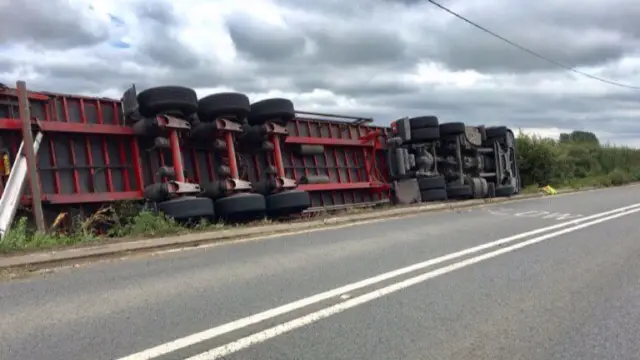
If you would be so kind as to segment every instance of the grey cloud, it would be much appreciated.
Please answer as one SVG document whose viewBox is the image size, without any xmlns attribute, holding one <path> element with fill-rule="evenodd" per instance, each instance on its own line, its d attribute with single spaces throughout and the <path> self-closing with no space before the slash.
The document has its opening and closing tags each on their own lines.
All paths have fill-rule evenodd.
<svg viewBox="0 0 640 360">
<path fill-rule="evenodd" d="M 286 27 L 272 26 L 258 19 L 235 13 L 227 18 L 226 26 L 241 58 L 234 65 L 220 64 L 210 58 L 204 59 L 180 41 L 176 34 L 186 19 L 176 16 L 174 9 L 180 3 L 154 2 L 152 7 L 141 2 L 135 12 L 142 24 L 142 32 L 148 35 L 138 47 L 122 51 L 110 50 L 100 55 L 102 61 L 91 63 L 48 64 L 46 60 L 30 66 L 41 76 L 29 82 L 30 87 L 49 91 L 95 93 L 110 89 L 123 90 L 133 82 L 141 89 L 156 85 L 177 84 L 198 88 L 224 86 L 248 93 L 262 93 L 272 90 L 291 92 L 311 92 L 316 89 L 323 89 L 354 100 L 363 105 L 362 109 L 345 109 L 327 98 L 315 104 L 298 101 L 295 105 L 302 110 L 316 104 L 323 111 L 376 118 L 378 124 L 385 125 L 391 120 L 403 116 L 435 114 L 443 121 L 462 121 L 472 124 L 505 124 L 514 128 L 543 128 L 554 127 L 592 131 L 625 140 L 640 130 L 632 115 L 637 105 L 637 92 L 608 88 L 608 93 L 601 95 L 541 94 L 529 89 L 545 78 L 558 79 L 562 72 L 526 54 L 519 52 L 455 19 L 446 20 L 449 16 L 420 0 L 354 0 L 349 2 L 330 0 L 311 2 L 300 0 L 276 0 L 290 9 L 284 15 Z M 554 3 L 549 0 L 532 3 L 501 0 L 498 6 L 487 6 L 483 0 L 461 0 L 444 4 L 460 6 L 461 13 L 527 46 L 558 60 L 575 65 L 604 64 L 637 51 L 639 7 L 629 0 Z M 421 86 L 403 80 L 405 75 L 414 72 L 417 62 L 435 60 L 452 69 L 473 69 L 483 72 L 512 74 L 520 87 L 517 91 L 460 89 L 454 90 Z M 10 85 L 17 79 L 8 79 L 6 73 L 19 66 L 9 55 L 0 53 L 0 81 Z M 620 80 L 632 77 L 624 69 L 609 68 L 598 75 Z M 71 39 L 63 39 L 68 44 L 83 44 Z M 26 43 L 31 38 L 17 38 L 16 42 Z M 74 32 L 64 32 L 62 36 L 71 37 Z M 627 11 L 617 9 L 626 4 Z"/>
<path fill-rule="evenodd" d="M 403 59 L 406 51 L 406 45 L 396 32 L 371 24 L 363 24 L 358 22 L 339 24 L 329 19 L 310 18 L 297 16 L 288 18 L 288 28 L 269 24 L 258 19 L 243 15 L 234 14 L 227 19 L 230 35 L 237 49 L 254 60 L 270 62 L 275 61 L 301 62 L 307 64 L 333 64 L 337 66 L 357 66 L 395 62 Z"/>
<path fill-rule="evenodd" d="M 172 6 L 168 1 L 160 0 L 155 1 L 139 1 L 135 3 L 135 12 L 139 19 L 153 22 L 154 23 L 170 26 L 177 26 L 179 23 Z"/>
<path fill-rule="evenodd" d="M 406 49 L 405 45 L 398 35 L 389 31 L 372 27 L 368 28 L 363 28 L 353 27 L 340 29 L 342 31 L 328 31 L 328 29 L 314 29 L 308 32 L 307 34 L 318 49 L 314 57 L 319 61 L 330 62 L 340 65 L 357 66 L 375 64 L 381 64 L 400 61 L 404 58 Z"/>
<path fill-rule="evenodd" d="M 466 17 L 513 41 L 545 56 L 572 67 L 604 65 L 636 52 L 640 41 L 640 9 L 636 0 L 586 1 L 571 0 L 562 2 L 547 0 L 533 2 L 503 1 L 489 5 L 485 1 L 477 0 L 453 1 L 441 0 L 439 2 Z M 326 14 L 326 19 L 345 18 L 352 29 L 366 29 L 372 25 L 373 15 L 388 14 L 387 20 L 376 17 L 373 26 L 379 29 L 405 30 L 413 33 L 414 39 L 408 43 L 412 48 L 404 55 L 412 60 L 417 57 L 439 61 L 456 70 L 472 69 L 491 73 L 528 72 L 555 70 L 563 71 L 554 65 L 525 53 L 445 12 L 423 0 L 380 0 L 344 2 L 330 0 L 315 2 L 305 10 Z M 300 0 L 278 0 L 282 3 L 304 10 L 307 2 Z M 340 27 L 324 26 L 326 36 L 339 33 Z M 309 16 L 307 27 L 319 22 L 319 16 Z M 423 18 L 415 22 L 407 22 L 406 19 L 415 19 L 416 14 L 424 14 Z"/>
<path fill-rule="evenodd" d="M 179 19 L 174 12 L 173 6 L 170 2 L 163 0 L 158 0 L 151 2 L 140 2 L 136 4 L 136 13 L 142 22 L 143 30 L 149 34 L 140 46 L 140 61 L 158 66 L 179 70 L 191 69 L 199 67 L 202 61 L 193 50 L 184 45 L 176 36 L 176 32 L 182 21 L 186 21 L 186 19 Z"/>
<path fill-rule="evenodd" d="M 635 52 L 640 41 L 640 25 L 636 20 L 640 14 L 640 8 L 635 0 L 622 0 L 594 2 L 570 1 L 560 2 L 548 0 L 533 2 L 501 2 L 499 6 L 486 6 L 480 1 L 474 0 L 461 10 L 460 14 L 515 42 L 543 55 L 572 67 L 603 65 Z M 436 49 L 424 51 L 434 58 L 444 62 L 453 69 L 473 69 L 486 72 L 523 72 L 556 69 L 563 71 L 556 66 L 525 53 L 485 33 L 458 19 L 451 17 L 451 22 L 446 28 L 437 30 L 437 35 L 443 38 Z"/>
<path fill-rule="evenodd" d="M 237 13 L 228 17 L 226 21 L 230 36 L 237 50 L 255 60 L 262 61 L 284 61 L 289 60 L 293 57 L 302 55 L 305 49 L 305 38 L 298 33 L 280 27 L 269 25 L 247 15 Z"/>
<path fill-rule="evenodd" d="M 326 15 L 331 15 L 331 17 L 345 18 L 349 18 L 352 20 L 357 20 L 359 16 L 368 14 L 372 11 L 373 7 L 377 6 L 376 0 L 352 0 L 348 1 L 338 0 L 309 1 L 297 0 L 276 0 L 275 2 L 280 5 L 291 9 L 308 13 L 318 13 Z"/>
<path fill-rule="evenodd" d="M 431 54 L 434 58 L 438 59 L 454 70 L 464 70 L 471 69 L 483 72 L 499 73 L 510 72 L 528 72 L 554 69 L 560 71 L 564 71 L 554 64 L 526 53 L 488 35 L 480 34 L 471 34 L 467 31 L 461 31 L 456 34 L 445 35 L 449 41 L 438 44 Z M 570 67 L 583 66 L 596 66 L 620 59 L 628 52 L 627 44 L 620 41 L 588 39 L 577 42 L 571 39 L 577 34 L 561 34 L 549 28 L 537 27 L 535 36 L 529 36 L 524 33 L 512 36 L 512 41 L 523 44 L 527 44 L 539 54 Z"/>
<path fill-rule="evenodd" d="M 31 46 L 45 48 L 64 49 L 94 45 L 103 42 L 108 39 L 108 29 L 103 27 L 91 29 L 83 19 L 77 8 L 73 8 L 66 0 L 10 0 L 0 3 L 0 44 L 27 43 Z"/>
</svg>

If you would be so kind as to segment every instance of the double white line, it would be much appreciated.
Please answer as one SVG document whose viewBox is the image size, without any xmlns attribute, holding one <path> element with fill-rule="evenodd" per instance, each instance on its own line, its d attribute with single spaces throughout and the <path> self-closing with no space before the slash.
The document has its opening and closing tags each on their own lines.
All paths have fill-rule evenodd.
<svg viewBox="0 0 640 360">
<path fill-rule="evenodd" d="M 417 275 L 308 314 L 255 333 L 189 358 L 186 360 L 211 360 L 219 358 L 314 322 L 381 297 L 423 282 L 430 279 L 491 258 L 568 233 L 640 211 L 640 203 L 585 217 L 515 235 L 408 266 L 327 291 L 231 322 L 129 355 L 117 360 L 135 360 L 152 359 L 246 327 L 335 297 L 419 270 L 486 250 L 544 233 L 546 234 L 521 242 L 422 273 Z"/>
</svg>

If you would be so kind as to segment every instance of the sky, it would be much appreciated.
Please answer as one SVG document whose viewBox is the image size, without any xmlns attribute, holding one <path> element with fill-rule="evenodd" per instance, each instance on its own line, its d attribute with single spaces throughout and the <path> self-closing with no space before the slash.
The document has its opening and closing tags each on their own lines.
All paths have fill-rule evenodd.
<svg viewBox="0 0 640 360">
<path fill-rule="evenodd" d="M 12 86 L 16 80 L 25 80 L 29 89 L 117 98 L 134 82 L 138 89 L 161 85 L 180 85 L 192 87 L 202 96 L 221 91 L 245 92 L 252 101 L 273 97 L 289 97 L 299 110 L 336 113 L 374 118 L 376 123 L 383 125 L 403 116 L 437 115 L 442 122 L 461 121 L 471 125 L 500 125 L 555 138 L 561 133 L 575 130 L 592 131 L 604 142 L 640 147 L 640 91 L 605 84 L 561 69 L 519 50 L 467 24 L 423 0 L 143 0 L 0 0 L 0 83 Z M 581 71 L 627 85 L 640 86 L 640 3 L 636 0 L 443 0 L 439 3 L 521 45 Z"/>
</svg>

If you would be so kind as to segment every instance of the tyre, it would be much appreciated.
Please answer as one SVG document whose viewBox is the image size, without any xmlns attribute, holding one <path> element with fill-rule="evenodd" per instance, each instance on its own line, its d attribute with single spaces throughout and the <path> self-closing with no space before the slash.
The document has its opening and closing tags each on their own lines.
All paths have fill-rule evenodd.
<svg viewBox="0 0 640 360">
<path fill-rule="evenodd" d="M 251 109 L 249 98 L 245 94 L 230 92 L 209 95 L 201 99 L 198 103 L 198 113 L 201 120 L 206 121 L 213 121 L 215 118 L 223 116 L 230 116 L 242 120 L 246 118 Z"/>
<path fill-rule="evenodd" d="M 503 186 L 496 187 L 495 190 L 495 196 L 498 197 L 508 197 L 514 194 L 515 192 L 515 187 L 512 185 L 501 185 Z"/>
<path fill-rule="evenodd" d="M 472 189 L 473 198 L 478 199 L 485 198 L 488 194 L 488 185 L 485 179 L 481 178 L 471 178 L 470 181 Z"/>
<path fill-rule="evenodd" d="M 471 186 L 467 185 L 459 185 L 458 184 L 451 186 L 447 186 L 447 187 L 446 191 L 449 198 L 463 199 L 472 197 L 473 196 L 473 192 Z"/>
<path fill-rule="evenodd" d="M 411 129 L 419 129 L 433 127 L 438 127 L 439 125 L 439 121 L 437 117 L 435 116 L 419 116 L 421 117 L 417 117 L 411 118 L 409 120 L 409 124 Z"/>
<path fill-rule="evenodd" d="M 423 202 L 438 201 L 444 201 L 448 199 L 448 197 L 447 190 L 443 189 L 435 189 L 425 190 L 421 191 L 421 197 Z"/>
<path fill-rule="evenodd" d="M 267 213 L 269 216 L 276 217 L 298 214 L 305 210 L 311 206 L 311 200 L 308 192 L 297 190 L 292 190 L 273 194 L 266 197 Z"/>
<path fill-rule="evenodd" d="M 266 211 L 266 203 L 264 195 L 253 193 L 239 193 L 227 197 L 221 198 L 215 201 L 215 209 L 216 215 L 222 219 L 234 221 L 251 220 L 263 217 Z"/>
<path fill-rule="evenodd" d="M 440 124 L 439 128 L 441 136 L 452 136 L 459 135 L 465 133 L 466 129 L 465 124 L 460 122 L 452 122 L 454 123 L 450 123 Z"/>
<path fill-rule="evenodd" d="M 488 182 L 487 187 L 488 191 L 487 192 L 487 197 L 490 198 L 495 198 L 496 196 L 496 184 L 493 182 Z"/>
<path fill-rule="evenodd" d="M 157 202 L 165 200 L 169 197 L 169 187 L 167 183 L 154 183 L 156 184 L 151 184 L 145 187 L 143 191 L 143 195 L 145 199 L 152 201 Z"/>
<path fill-rule="evenodd" d="M 485 129 L 485 131 L 487 139 L 489 139 L 502 138 L 507 136 L 508 128 L 504 126 L 499 126 L 495 127 L 489 127 Z"/>
<path fill-rule="evenodd" d="M 181 221 L 184 220 L 194 220 L 204 218 L 210 219 L 215 216 L 214 204 L 210 199 L 205 198 L 186 196 L 162 202 L 157 204 L 159 210 L 167 216 Z"/>
<path fill-rule="evenodd" d="M 147 89 L 139 93 L 137 97 L 140 114 L 145 117 L 152 117 L 162 113 L 170 113 L 177 112 L 185 116 L 189 116 L 197 112 L 198 108 L 198 102 L 196 93 L 193 89 L 177 86 L 161 86 Z"/>
<path fill-rule="evenodd" d="M 418 186 L 421 191 L 425 190 L 436 189 L 444 189 L 446 186 L 446 182 L 444 176 L 437 176 L 433 177 L 418 177 Z"/>
<path fill-rule="evenodd" d="M 440 138 L 440 129 L 437 127 L 433 127 L 429 128 L 411 129 L 411 142 L 427 142 L 438 141 Z"/>
<path fill-rule="evenodd" d="M 250 112 L 247 119 L 250 125 L 261 125 L 268 121 L 273 121 L 284 125 L 294 119 L 295 113 L 294 105 L 291 100 L 280 98 L 274 98 L 270 99 L 267 99 L 253 103 L 250 107 Z"/>
</svg>

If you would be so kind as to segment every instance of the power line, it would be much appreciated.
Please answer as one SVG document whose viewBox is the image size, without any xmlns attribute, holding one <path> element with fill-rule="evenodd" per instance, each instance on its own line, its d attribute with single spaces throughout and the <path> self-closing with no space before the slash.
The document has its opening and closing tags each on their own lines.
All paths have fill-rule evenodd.
<svg viewBox="0 0 640 360">
<path fill-rule="evenodd" d="M 583 72 L 567 65 L 540 54 L 532 50 L 518 44 L 488 29 L 449 9 L 433 0 L 427 0 L 428 2 L 446 12 L 487 33 L 527 53 L 545 61 L 569 71 L 604 83 L 629 89 L 640 90 L 640 87 L 636 86 L 628 85 L 609 80 Z"/>
</svg>

